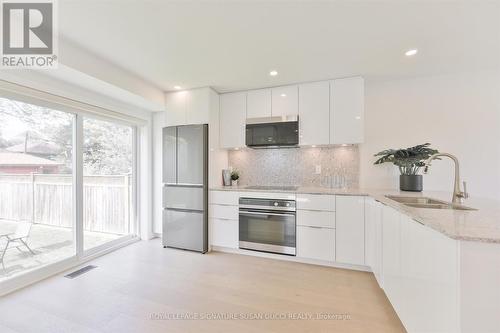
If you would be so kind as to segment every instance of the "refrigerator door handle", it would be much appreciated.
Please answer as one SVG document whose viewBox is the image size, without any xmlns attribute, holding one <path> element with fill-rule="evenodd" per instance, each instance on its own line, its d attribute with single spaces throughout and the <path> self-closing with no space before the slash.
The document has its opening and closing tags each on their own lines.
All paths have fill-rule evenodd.
<svg viewBox="0 0 500 333">
<path fill-rule="evenodd" d="M 175 208 L 165 207 L 167 208 L 163 208 L 163 210 L 167 210 L 180 212 L 195 213 L 204 213 L 204 210 L 185 209 L 181 208 Z"/>
</svg>

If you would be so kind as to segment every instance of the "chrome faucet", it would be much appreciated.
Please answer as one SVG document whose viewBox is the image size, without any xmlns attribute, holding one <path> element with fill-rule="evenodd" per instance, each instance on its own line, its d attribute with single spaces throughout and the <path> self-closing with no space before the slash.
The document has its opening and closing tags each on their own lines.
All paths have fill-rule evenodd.
<svg viewBox="0 0 500 333">
<path fill-rule="evenodd" d="M 463 186 L 464 190 L 462 191 L 460 188 L 460 179 L 459 162 L 457 158 L 453 155 L 448 153 L 436 153 L 431 156 L 426 160 L 424 169 L 424 173 L 427 174 L 429 166 L 431 166 L 431 161 L 439 157 L 447 157 L 454 161 L 455 169 L 454 189 L 453 193 L 452 202 L 456 204 L 461 204 L 464 198 L 465 200 L 470 196 L 467 192 L 466 181 L 463 182 Z"/>
</svg>

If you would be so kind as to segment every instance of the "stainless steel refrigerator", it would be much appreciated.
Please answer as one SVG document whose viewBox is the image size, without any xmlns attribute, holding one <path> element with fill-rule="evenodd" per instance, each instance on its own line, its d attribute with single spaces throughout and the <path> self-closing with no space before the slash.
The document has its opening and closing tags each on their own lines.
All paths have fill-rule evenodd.
<svg viewBox="0 0 500 333">
<path fill-rule="evenodd" d="M 208 251 L 208 125 L 192 125 L 169 127 L 163 128 L 163 242 L 163 246 L 196 251 L 204 253 Z"/>
</svg>

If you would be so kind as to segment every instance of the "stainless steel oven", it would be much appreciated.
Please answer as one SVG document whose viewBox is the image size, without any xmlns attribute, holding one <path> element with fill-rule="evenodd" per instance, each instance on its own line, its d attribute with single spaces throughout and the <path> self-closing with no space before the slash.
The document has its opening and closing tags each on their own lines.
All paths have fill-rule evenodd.
<svg viewBox="0 0 500 333">
<path fill-rule="evenodd" d="M 239 201 L 239 248 L 253 250 L 291 255 L 296 255 L 296 205 L 294 200 L 251 198 L 242 197 Z"/>
</svg>

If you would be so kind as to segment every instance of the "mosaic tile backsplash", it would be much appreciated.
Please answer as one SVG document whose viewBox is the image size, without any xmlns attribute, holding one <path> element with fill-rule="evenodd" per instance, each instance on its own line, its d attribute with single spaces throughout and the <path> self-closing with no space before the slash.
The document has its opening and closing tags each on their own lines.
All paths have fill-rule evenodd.
<svg viewBox="0 0 500 333">
<path fill-rule="evenodd" d="M 274 149 L 246 149 L 229 152 L 229 165 L 240 172 L 240 185 L 259 185 L 282 186 L 291 185 L 309 187 L 339 187 L 354 188 L 359 186 L 359 150 L 357 146 L 334 146 L 330 147 Z M 316 174 L 317 166 L 321 167 L 321 174 Z"/>
</svg>

